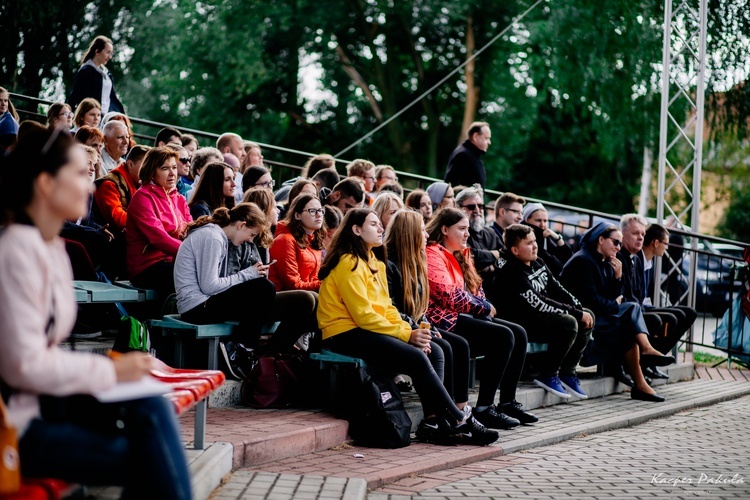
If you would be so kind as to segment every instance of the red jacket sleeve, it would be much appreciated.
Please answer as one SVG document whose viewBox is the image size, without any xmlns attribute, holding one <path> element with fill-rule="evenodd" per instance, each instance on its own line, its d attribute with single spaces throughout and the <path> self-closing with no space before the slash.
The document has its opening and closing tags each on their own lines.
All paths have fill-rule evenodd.
<svg viewBox="0 0 750 500">
<path fill-rule="evenodd" d="M 127 211 L 123 208 L 119 191 L 112 181 L 104 181 L 99 185 L 94 193 L 94 198 L 100 211 L 108 222 L 120 230 L 124 230 L 127 222 Z"/>
</svg>

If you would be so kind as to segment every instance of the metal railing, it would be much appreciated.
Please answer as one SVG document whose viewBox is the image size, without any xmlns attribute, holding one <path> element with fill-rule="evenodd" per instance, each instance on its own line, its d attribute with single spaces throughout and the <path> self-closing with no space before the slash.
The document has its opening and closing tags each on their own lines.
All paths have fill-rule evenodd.
<svg viewBox="0 0 750 500">
<path fill-rule="evenodd" d="M 683 339 L 686 349 L 691 350 L 695 346 L 718 350 L 730 357 L 750 354 L 741 350 L 745 337 L 750 333 L 740 330 L 738 338 L 730 336 L 726 346 L 716 346 L 713 339 L 719 318 L 729 312 L 725 325 L 731 330 L 736 327 L 736 299 L 742 291 L 742 282 L 736 278 L 746 266 L 741 257 L 724 255 L 716 251 L 712 244 L 730 244 L 745 249 L 749 244 L 706 235 L 682 229 L 669 228 L 671 237 L 683 239 L 684 244 L 670 243 L 671 252 L 662 259 L 662 272 L 657 290 L 661 294 L 662 304 L 679 304 L 694 307 L 701 313 L 688 338 Z M 550 214 L 550 225 L 566 237 L 567 241 L 575 248 L 583 232 L 603 219 L 618 224 L 621 215 L 607 213 L 534 198 L 526 198 L 527 201 L 543 203 Z M 272 168 L 272 174 L 279 186 L 282 181 L 298 176 L 302 166 L 313 153 L 271 144 L 258 143 L 272 159 L 263 158 L 265 163 Z M 46 116 L 41 110 L 53 102 L 28 96 L 10 93 L 20 117 L 45 122 Z M 142 143 L 153 143 L 156 133 L 162 128 L 175 125 L 133 117 L 129 117 L 134 127 L 134 136 Z M 406 191 L 426 186 L 438 180 L 424 175 L 398 170 L 397 174 Z M 220 134 L 177 126 L 180 131 L 195 135 L 202 145 L 214 144 Z M 486 194 L 495 198 L 504 193 L 494 190 L 485 190 Z M 695 273 L 691 275 L 691 261 L 698 259 Z M 691 248 L 693 238 L 698 238 L 698 249 Z M 336 159 L 338 164 L 347 164 L 348 160 Z M 20 107 L 19 102 L 26 104 Z"/>
</svg>

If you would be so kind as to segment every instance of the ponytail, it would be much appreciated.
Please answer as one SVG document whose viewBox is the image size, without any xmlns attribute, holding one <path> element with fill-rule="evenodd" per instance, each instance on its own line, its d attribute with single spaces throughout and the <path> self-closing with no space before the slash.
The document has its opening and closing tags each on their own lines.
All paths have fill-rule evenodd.
<svg viewBox="0 0 750 500">
<path fill-rule="evenodd" d="M 187 230 L 188 234 L 193 231 L 208 224 L 215 224 L 222 228 L 226 227 L 235 222 L 244 222 L 250 227 L 259 227 L 262 231 L 266 231 L 268 225 L 264 212 L 254 203 L 243 202 L 230 209 L 225 207 L 217 208 L 212 215 L 205 215 L 200 217 L 195 221 L 189 224 Z"/>
</svg>

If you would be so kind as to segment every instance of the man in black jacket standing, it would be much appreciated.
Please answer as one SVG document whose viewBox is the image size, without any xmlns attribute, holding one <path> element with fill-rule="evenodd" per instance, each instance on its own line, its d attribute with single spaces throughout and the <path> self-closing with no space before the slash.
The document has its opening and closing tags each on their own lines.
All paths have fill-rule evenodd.
<svg viewBox="0 0 750 500">
<path fill-rule="evenodd" d="M 491 133 L 488 122 L 473 122 L 469 128 L 466 140 L 454 150 L 449 159 L 444 181 L 454 186 L 470 186 L 478 183 L 484 190 L 486 182 L 486 171 L 481 156 L 485 154 L 491 143 Z"/>
</svg>

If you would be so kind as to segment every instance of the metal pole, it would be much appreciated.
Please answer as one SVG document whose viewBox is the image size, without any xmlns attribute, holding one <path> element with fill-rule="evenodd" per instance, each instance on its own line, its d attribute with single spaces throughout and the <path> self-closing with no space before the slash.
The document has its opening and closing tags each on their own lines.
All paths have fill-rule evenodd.
<svg viewBox="0 0 750 500">
<path fill-rule="evenodd" d="M 656 219 L 658 224 L 664 225 L 664 196 L 666 169 L 666 152 L 668 125 L 669 88 L 670 72 L 672 0 L 665 0 L 664 8 L 662 78 L 662 92 L 660 120 L 658 164 L 657 207 Z M 654 305 L 659 308 L 662 304 L 661 289 L 662 259 L 660 258 L 654 261 Z"/>
</svg>

